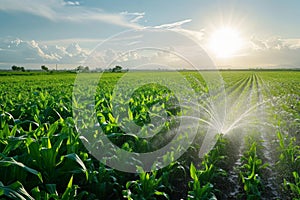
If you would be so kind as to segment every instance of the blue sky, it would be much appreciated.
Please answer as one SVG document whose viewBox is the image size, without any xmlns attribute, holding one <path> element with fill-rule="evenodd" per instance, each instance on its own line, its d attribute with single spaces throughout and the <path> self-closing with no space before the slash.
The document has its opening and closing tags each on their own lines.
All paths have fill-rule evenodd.
<svg viewBox="0 0 300 200">
<path fill-rule="evenodd" d="M 254 0 L 234 1 L 211 0 L 203 1 L 192 0 L 188 1 L 170 0 L 159 1 L 155 0 L 148 1 L 144 0 L 116 0 L 112 1 L 94 0 L 65 1 L 61 0 L 0 0 L 0 68 L 10 68 L 12 64 L 22 65 L 28 68 L 34 68 L 44 64 L 52 67 L 56 64 L 67 67 L 76 66 L 89 56 L 96 45 L 108 38 L 123 31 L 148 27 L 155 27 L 159 29 L 167 29 L 183 31 L 196 39 L 218 67 L 234 68 L 253 67 L 300 67 L 300 28 L 299 24 L 300 14 L 300 1 L 273 1 L 269 0 L 263 1 Z M 175 48 L 171 42 L 167 48 Z M 112 49 L 114 51 L 118 53 L 119 49 Z"/>
</svg>

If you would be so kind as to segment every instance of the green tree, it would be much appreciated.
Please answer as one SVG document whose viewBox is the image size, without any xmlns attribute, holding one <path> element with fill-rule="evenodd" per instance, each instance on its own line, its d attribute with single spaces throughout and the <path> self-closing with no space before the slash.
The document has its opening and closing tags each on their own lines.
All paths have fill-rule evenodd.
<svg viewBox="0 0 300 200">
<path fill-rule="evenodd" d="M 42 64 L 41 69 L 48 72 L 49 71 L 48 66 L 47 68 L 44 64 L 43 66 Z"/>
<path fill-rule="evenodd" d="M 20 68 L 15 65 L 13 65 L 12 68 L 13 71 L 18 71 L 18 69 L 18 68 Z"/>
<path fill-rule="evenodd" d="M 84 66 L 84 71 L 87 72 L 89 71 L 89 67 L 87 65 L 85 68 Z"/>
<path fill-rule="evenodd" d="M 84 68 L 83 66 L 78 66 L 75 70 L 75 71 L 80 72 L 81 72 L 85 69 Z"/>
<path fill-rule="evenodd" d="M 115 66 L 112 70 L 112 72 L 121 72 L 122 71 L 122 67 L 120 66 Z"/>
</svg>

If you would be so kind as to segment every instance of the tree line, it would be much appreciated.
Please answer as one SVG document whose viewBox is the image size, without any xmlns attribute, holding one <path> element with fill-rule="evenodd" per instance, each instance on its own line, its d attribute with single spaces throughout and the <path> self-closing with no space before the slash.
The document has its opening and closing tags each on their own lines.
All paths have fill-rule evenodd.
<svg viewBox="0 0 300 200">
<path fill-rule="evenodd" d="M 89 67 L 87 66 L 79 66 L 75 68 L 74 71 L 79 72 L 86 72 L 90 71 Z M 113 72 L 122 72 L 122 69 L 124 69 L 120 66 L 115 66 L 114 68 L 110 68 L 106 71 Z M 10 68 L 14 71 L 20 71 L 25 72 L 25 68 L 23 67 L 21 67 L 14 65 Z M 41 68 L 42 72 L 43 71 L 49 72 L 49 68 L 45 65 L 42 65 Z"/>
</svg>

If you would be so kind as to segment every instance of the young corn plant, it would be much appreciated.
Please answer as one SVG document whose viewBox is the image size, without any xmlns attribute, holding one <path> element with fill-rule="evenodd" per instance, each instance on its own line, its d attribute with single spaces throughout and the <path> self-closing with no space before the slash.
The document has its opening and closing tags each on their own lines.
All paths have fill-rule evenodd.
<svg viewBox="0 0 300 200">
<path fill-rule="evenodd" d="M 193 164 L 194 163 L 191 163 L 190 170 L 190 175 L 192 179 L 192 180 L 189 184 L 190 190 L 188 193 L 188 200 L 193 200 L 191 199 L 199 200 L 212 199 L 216 199 L 216 197 L 214 193 L 213 192 L 213 185 L 209 182 L 205 182 L 204 180 L 201 184 L 201 178 L 203 175 L 210 174 L 210 169 L 211 171 L 212 165 L 209 169 L 203 170 L 197 170 Z"/>
<path fill-rule="evenodd" d="M 65 190 L 62 194 L 59 194 L 57 190 L 56 191 L 56 186 L 53 184 L 49 184 L 46 186 L 49 192 L 41 191 L 39 186 L 36 187 L 31 190 L 32 196 L 33 196 L 35 200 L 51 199 L 58 200 L 66 200 L 83 199 L 83 196 L 87 194 L 84 192 L 79 193 L 81 194 L 77 194 L 78 185 L 74 185 L 73 182 L 73 176 L 72 176 L 69 181 L 67 186 Z"/>
<path fill-rule="evenodd" d="M 299 200 L 300 198 L 300 180 L 299 173 L 295 171 L 292 173 L 294 178 L 294 182 L 290 182 L 285 179 L 284 180 L 284 188 L 292 193 L 293 196 L 293 200 Z"/>
<path fill-rule="evenodd" d="M 202 168 L 197 170 L 193 163 L 191 163 L 190 168 L 190 175 L 192 180 L 189 184 L 190 191 L 188 193 L 188 199 L 195 199 L 199 200 L 210 199 L 216 199 L 216 196 L 214 192 L 219 192 L 214 187 L 213 183 L 215 179 L 222 176 L 226 176 L 226 172 L 217 166 L 225 157 L 222 154 L 222 150 L 224 147 L 226 142 L 222 135 L 217 135 L 217 141 L 215 146 L 209 153 L 204 156 L 204 159 L 201 164 Z"/>
<path fill-rule="evenodd" d="M 286 169 L 281 171 L 286 171 L 286 172 L 283 176 L 283 186 L 284 190 L 290 193 L 294 200 L 295 199 L 300 199 L 300 180 L 299 176 L 300 162 L 300 147 L 295 144 L 297 138 L 293 137 L 289 138 L 288 137 L 284 138 L 282 134 L 278 131 L 277 136 L 279 140 L 280 152 L 279 162 L 278 160 L 277 164 L 280 168 L 281 169 Z M 285 140 L 289 141 L 287 145 L 285 142 Z"/>
<path fill-rule="evenodd" d="M 285 137 L 279 132 L 278 131 L 277 136 L 279 140 L 279 144 L 280 148 L 279 147 L 280 155 L 278 164 L 279 164 L 284 167 L 282 168 L 288 169 L 288 173 L 293 172 L 291 171 L 299 170 L 300 168 L 300 147 L 294 143 L 297 141 L 295 137 L 288 138 L 290 137 Z M 289 141 L 287 145 L 285 141 Z"/>
<path fill-rule="evenodd" d="M 129 200 L 141 199 L 148 200 L 155 200 L 158 198 L 169 199 L 169 197 L 166 192 L 164 192 L 165 187 L 162 185 L 162 181 L 161 177 L 157 178 L 157 171 L 152 171 L 154 172 L 141 172 L 139 175 L 139 179 L 135 181 L 130 181 L 126 183 L 126 190 L 123 190 L 123 197 Z"/>
<path fill-rule="evenodd" d="M 257 143 L 253 142 L 250 148 L 244 155 L 242 158 L 243 163 L 244 163 L 241 167 L 240 177 L 243 184 L 243 187 L 246 194 L 248 200 L 261 199 L 262 184 L 260 176 L 260 173 L 261 169 L 265 168 L 269 165 L 263 164 L 261 159 L 258 158 L 257 153 Z"/>
</svg>

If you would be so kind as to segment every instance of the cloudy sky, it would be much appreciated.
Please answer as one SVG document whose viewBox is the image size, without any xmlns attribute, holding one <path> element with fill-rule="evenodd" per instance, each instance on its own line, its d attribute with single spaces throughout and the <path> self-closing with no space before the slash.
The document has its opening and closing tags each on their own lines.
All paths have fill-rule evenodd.
<svg viewBox="0 0 300 200">
<path fill-rule="evenodd" d="M 278 67 L 300 67 L 300 28 L 299 24 L 300 14 L 300 1 L 295 0 L 285 1 L 257 0 L 229 1 L 205 0 L 201 1 L 195 0 L 184 1 L 178 0 L 117 0 L 113 1 L 99 0 L 80 0 L 76 1 L 58 0 L 0 0 L 0 69 L 7 69 L 14 65 L 21 65 L 27 68 L 38 68 L 42 65 L 46 65 L 53 69 L 56 64 L 62 68 L 75 67 L 86 61 L 98 45 L 115 35 L 128 30 L 139 30 L 149 28 L 167 30 L 183 33 L 187 37 L 192 38 L 207 54 L 211 58 L 215 65 L 221 68 Z M 180 43 L 169 40 L 164 49 L 176 50 L 184 47 L 185 54 L 197 56 L 194 50 L 187 47 L 187 43 L 183 39 Z M 113 59 L 122 51 L 130 51 L 130 48 L 126 49 L 111 45 L 102 47 L 103 55 L 107 60 Z M 138 34 L 133 34 L 126 44 L 139 43 Z M 152 35 L 154 42 L 159 43 L 169 37 L 156 35 Z M 126 59 L 133 59 L 137 61 L 142 57 L 132 53 Z M 166 57 L 161 53 L 156 52 L 155 63 L 160 59 L 157 55 Z"/>
</svg>

